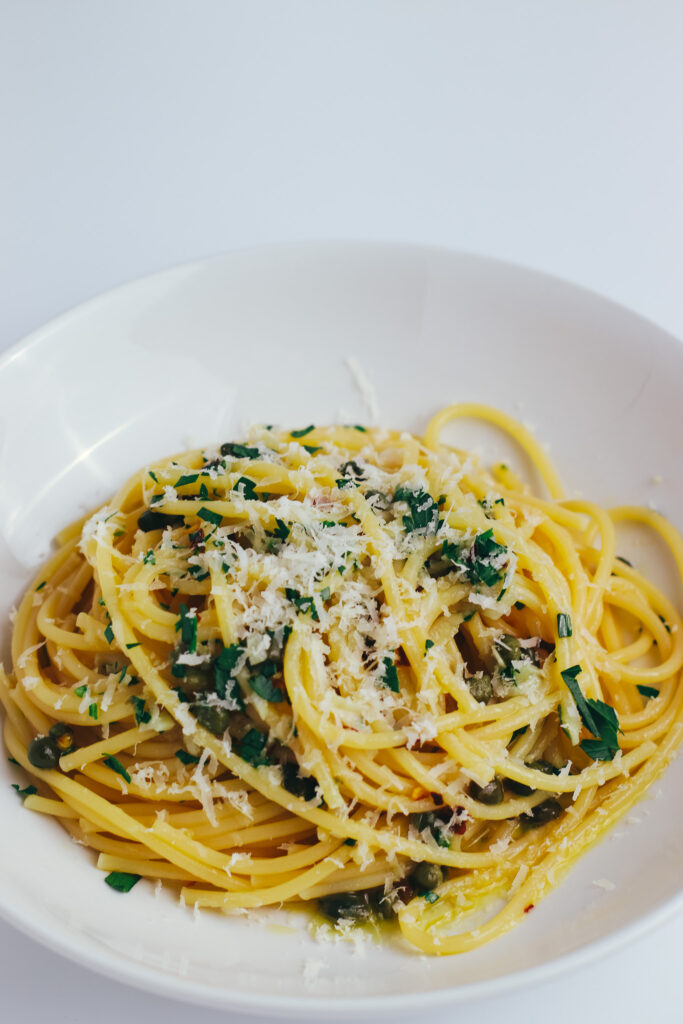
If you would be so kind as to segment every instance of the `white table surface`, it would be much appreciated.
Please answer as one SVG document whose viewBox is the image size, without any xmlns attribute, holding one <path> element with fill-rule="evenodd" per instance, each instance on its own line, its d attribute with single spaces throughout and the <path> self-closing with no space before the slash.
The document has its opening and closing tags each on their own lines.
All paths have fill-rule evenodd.
<svg viewBox="0 0 683 1024">
<path fill-rule="evenodd" d="M 514 0 L 386 0 L 116 0 L 3 0 L 0 4 L 0 347 L 6 347 L 54 315 L 109 287 L 156 269 L 235 247 L 275 241 L 340 237 L 429 242 L 501 257 L 555 273 L 615 298 L 683 338 L 683 131 L 683 6 L 676 0 Z M 534 989 L 477 1004 L 476 1023 L 552 1019 L 554 1023 L 611 1019 L 672 1021 L 681 1019 L 683 915 L 596 964 Z M 0 921 L 1 1019 L 26 1024 L 112 1024 L 127 1021 L 204 1024 L 241 1018 L 172 1003 L 100 978 L 44 950 Z M 454 1013 L 429 1014 L 432 1021 L 451 1020 Z"/>
</svg>

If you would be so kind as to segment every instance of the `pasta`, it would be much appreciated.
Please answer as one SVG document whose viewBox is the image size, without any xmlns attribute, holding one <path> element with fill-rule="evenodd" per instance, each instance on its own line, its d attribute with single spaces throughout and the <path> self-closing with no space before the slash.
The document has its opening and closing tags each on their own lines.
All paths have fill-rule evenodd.
<svg viewBox="0 0 683 1024">
<path fill-rule="evenodd" d="M 519 423 L 488 407 L 464 403 L 441 411 L 423 436 L 363 427 L 253 428 L 247 441 L 165 459 L 136 473 L 106 505 L 61 533 L 56 551 L 26 592 L 13 624 L 11 673 L 0 672 L 6 747 L 34 784 L 23 791 L 27 808 L 55 817 L 73 837 L 93 850 L 110 886 L 126 892 L 143 876 L 176 887 L 185 903 L 230 912 L 283 904 L 314 904 L 341 929 L 360 920 L 395 917 L 404 937 L 421 952 L 446 955 L 474 949 L 513 927 L 664 770 L 681 740 L 683 640 L 680 615 L 666 596 L 616 552 L 616 528 L 629 519 L 655 530 L 683 576 L 683 544 L 675 529 L 654 511 L 630 507 L 611 509 L 563 497 L 561 484 L 543 449 Z M 484 468 L 476 457 L 441 442 L 445 424 L 462 416 L 482 418 L 507 431 L 532 460 L 548 494 L 539 497 L 505 464 Z"/>
</svg>

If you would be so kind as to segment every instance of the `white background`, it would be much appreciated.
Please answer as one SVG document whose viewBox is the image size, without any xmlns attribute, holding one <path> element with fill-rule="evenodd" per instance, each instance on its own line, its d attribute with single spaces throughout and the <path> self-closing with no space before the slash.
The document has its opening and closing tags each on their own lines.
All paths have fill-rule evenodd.
<svg viewBox="0 0 683 1024">
<path fill-rule="evenodd" d="M 52 316 L 111 286 L 156 269 L 235 247 L 284 240 L 346 238 L 432 242 L 517 261 L 573 280 L 619 300 L 683 337 L 683 197 L 683 6 L 676 0 L 489 0 L 393 0 L 241 0 L 0 0 L 0 347 L 11 344 Z M 678 919 L 601 962 L 537 988 L 453 1012 L 476 1015 L 477 1024 L 549 1019 L 553 1022 L 681 1018 L 683 918 Z M 109 982 L 56 957 L 0 922 L 1 1019 L 29 1024 L 118 1024 L 122 1021 L 209 1024 L 229 1019 L 215 1011 L 193 1010 Z M 435 1024 L 454 1015 L 429 1013 Z"/>
</svg>

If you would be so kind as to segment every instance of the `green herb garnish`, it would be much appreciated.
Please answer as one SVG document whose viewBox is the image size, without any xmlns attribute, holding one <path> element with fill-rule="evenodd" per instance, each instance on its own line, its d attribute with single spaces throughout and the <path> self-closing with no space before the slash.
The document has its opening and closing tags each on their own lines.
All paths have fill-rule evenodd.
<svg viewBox="0 0 683 1024">
<path fill-rule="evenodd" d="M 38 792 L 37 788 L 32 784 L 30 784 L 24 788 L 20 788 L 19 784 L 12 784 L 12 788 L 24 799 L 29 796 L 37 794 Z"/>
<path fill-rule="evenodd" d="M 138 874 L 114 871 L 108 874 L 104 879 L 105 883 L 118 892 L 127 893 L 135 886 L 142 876 Z"/>
<path fill-rule="evenodd" d="M 137 725 L 146 724 L 151 720 L 151 713 L 147 710 L 144 698 L 134 695 L 129 698 L 129 702 L 133 705 L 135 713 L 135 717 Z"/>
<path fill-rule="evenodd" d="M 179 629 L 181 633 L 181 641 L 187 648 L 190 653 L 195 653 L 197 644 L 197 630 L 198 622 L 196 612 L 193 608 L 191 612 L 183 602 L 180 606 L 180 618 L 176 624 L 176 631 Z"/>
<path fill-rule="evenodd" d="M 233 486 L 232 490 L 240 494 L 246 500 L 259 500 L 259 497 L 256 491 L 254 481 L 246 477 L 242 476 L 238 480 Z"/>
<path fill-rule="evenodd" d="M 131 776 L 118 759 L 112 755 L 109 755 L 103 758 L 103 763 L 113 771 L 122 776 L 127 783 L 131 783 Z"/>
<path fill-rule="evenodd" d="M 254 447 L 250 447 L 240 443 L 228 442 L 221 445 L 220 453 L 224 456 L 230 455 L 236 458 L 254 460 L 259 458 L 260 454 L 258 448 Z"/>
<path fill-rule="evenodd" d="M 250 729 L 246 734 L 237 748 L 237 752 L 239 756 L 253 766 L 256 767 L 269 764 L 270 760 L 264 752 L 267 741 L 266 735 L 255 729 Z"/>
<path fill-rule="evenodd" d="M 319 621 L 319 617 L 315 606 L 314 599 L 309 596 L 301 596 L 298 591 L 292 588 L 285 588 L 285 595 L 297 608 L 301 613 L 305 614 L 310 612 L 311 616 L 314 621 Z"/>
<path fill-rule="evenodd" d="M 394 502 L 402 501 L 407 503 L 411 514 L 402 516 L 403 525 L 407 533 L 422 529 L 429 531 L 435 531 L 438 526 L 438 506 L 428 492 L 419 489 L 415 490 L 403 486 L 396 489 L 393 498 Z"/>
<path fill-rule="evenodd" d="M 220 527 L 222 522 L 222 515 L 202 506 L 198 511 L 197 514 L 199 518 L 217 527 Z"/>
<path fill-rule="evenodd" d="M 562 679 L 574 698 L 579 714 L 584 725 L 596 739 L 581 741 L 580 746 L 586 754 L 596 760 L 612 760 L 619 749 L 618 734 L 620 730 L 618 718 L 614 708 L 602 701 L 585 697 L 576 680 L 581 671 L 581 666 L 575 665 L 561 672 Z"/>
<path fill-rule="evenodd" d="M 557 622 L 558 638 L 567 638 L 572 637 L 572 625 L 570 616 L 565 613 L 557 613 Z"/>
<path fill-rule="evenodd" d="M 252 689 L 258 696 L 267 701 L 273 703 L 279 703 L 283 701 L 284 697 L 282 690 L 269 678 L 264 674 L 260 672 L 251 677 L 249 681 Z"/>
<path fill-rule="evenodd" d="M 199 757 L 191 754 L 183 749 L 180 749 L 175 752 L 175 757 L 179 759 L 184 765 L 198 764 L 200 759 Z"/>
<path fill-rule="evenodd" d="M 400 687 L 397 669 L 393 661 L 390 657 L 384 657 L 383 662 L 384 670 L 381 677 L 382 683 L 395 693 L 400 692 Z"/>
</svg>

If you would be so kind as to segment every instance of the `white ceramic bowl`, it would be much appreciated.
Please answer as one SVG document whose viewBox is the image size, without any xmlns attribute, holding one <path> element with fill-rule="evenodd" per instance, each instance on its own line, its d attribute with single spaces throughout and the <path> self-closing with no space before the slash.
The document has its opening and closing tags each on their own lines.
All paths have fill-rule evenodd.
<svg viewBox="0 0 683 1024">
<path fill-rule="evenodd" d="M 292 424 L 369 420 L 344 358 L 353 353 L 376 388 L 384 424 L 420 431 L 433 411 L 454 400 L 471 399 L 492 403 L 535 425 L 539 437 L 548 443 L 569 488 L 604 502 L 653 502 L 683 527 L 683 486 L 678 453 L 683 387 L 683 346 L 651 324 L 593 294 L 535 272 L 475 257 L 421 247 L 348 243 L 290 246 L 242 252 L 158 274 L 109 293 L 50 323 L 6 355 L 0 366 L 0 605 L 6 658 L 9 634 L 7 614 L 57 529 L 109 495 L 123 478 L 146 461 L 192 444 L 238 437 L 247 419 Z M 457 958 L 427 959 L 400 945 L 321 945 L 311 937 L 301 916 L 284 924 L 277 914 L 232 919 L 207 912 L 196 918 L 165 891 L 157 899 L 146 881 L 125 897 L 106 888 L 89 852 L 71 843 L 56 823 L 25 811 L 9 784 L 19 773 L 3 760 L 0 793 L 0 912 L 18 927 L 59 952 L 123 981 L 207 1005 L 302 1017 L 343 1014 L 394 1015 L 532 983 L 597 955 L 644 930 L 680 905 L 683 886 L 683 820 L 669 811 L 683 796 L 683 766 L 679 759 L 632 819 L 586 856 L 563 884 L 512 933 L 481 950 Z M 592 884 L 601 878 L 615 883 L 611 892 Z M 459 428 L 465 444 L 482 439 Z M 636 547 L 640 561 L 657 553 Z"/>
</svg>

